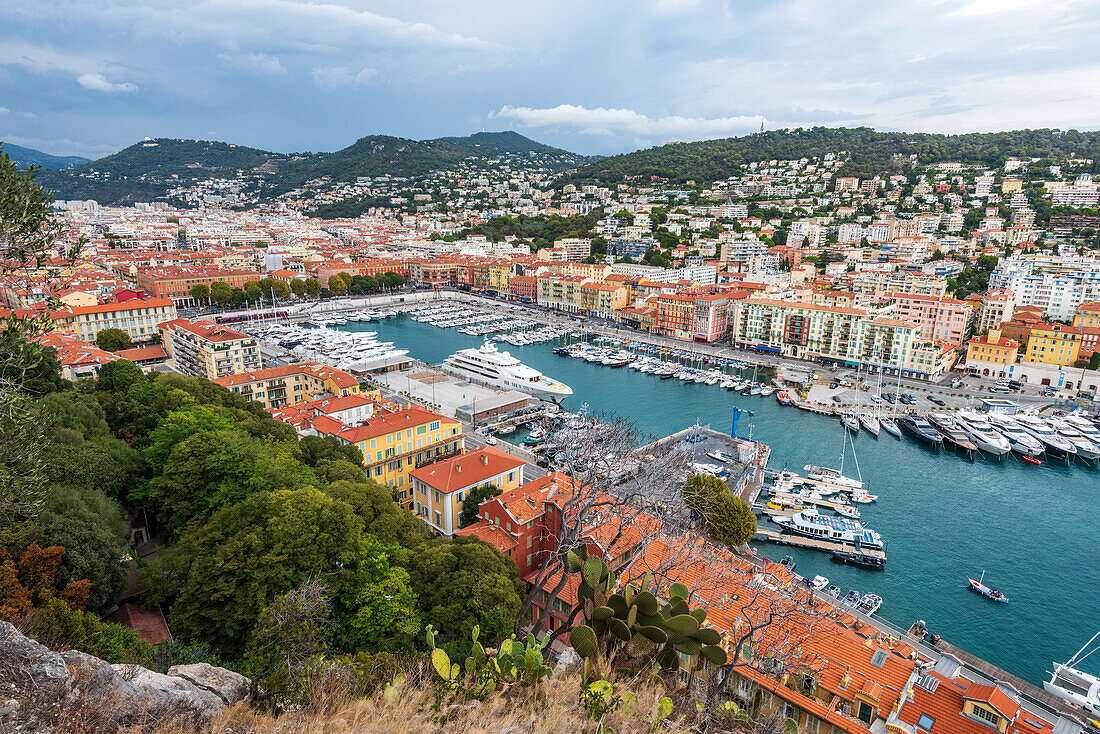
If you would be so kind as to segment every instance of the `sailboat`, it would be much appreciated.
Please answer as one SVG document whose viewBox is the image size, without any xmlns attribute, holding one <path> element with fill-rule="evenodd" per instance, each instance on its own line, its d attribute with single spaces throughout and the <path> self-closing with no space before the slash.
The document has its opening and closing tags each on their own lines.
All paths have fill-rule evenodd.
<svg viewBox="0 0 1100 734">
<path fill-rule="evenodd" d="M 849 439 L 849 430 L 844 430 L 843 435 L 839 469 L 810 465 L 804 467 L 808 478 L 836 486 L 844 487 L 855 490 L 865 489 L 855 452 L 854 442 L 852 443 L 853 457 L 859 479 L 849 477 L 843 474 L 846 449 Z"/>
<path fill-rule="evenodd" d="M 1064 663 L 1053 663 L 1054 671 L 1050 680 L 1044 682 L 1043 686 L 1046 691 L 1082 708 L 1095 716 L 1100 714 L 1100 678 L 1073 667 L 1085 659 L 1100 647 L 1082 655 L 1088 647 L 1100 637 L 1100 630 L 1073 656 Z"/>
<path fill-rule="evenodd" d="M 879 420 L 882 430 L 898 438 L 901 436 L 901 430 L 895 421 L 896 413 L 896 404 L 891 408 L 891 417 L 880 416 Z M 898 375 L 898 393 L 900 391 L 901 372 L 899 368 Z M 881 384 L 880 386 L 880 395 L 881 393 Z"/>
</svg>

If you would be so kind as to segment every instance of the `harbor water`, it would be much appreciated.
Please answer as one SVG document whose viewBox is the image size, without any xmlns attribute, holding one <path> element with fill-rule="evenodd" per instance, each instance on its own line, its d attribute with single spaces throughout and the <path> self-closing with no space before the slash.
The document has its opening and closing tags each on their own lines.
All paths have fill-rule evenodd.
<svg viewBox="0 0 1100 734">
<path fill-rule="evenodd" d="M 790 553 L 802 576 L 824 575 L 843 589 L 880 595 L 885 601 L 877 616 L 903 629 L 920 618 L 934 634 L 1036 684 L 1049 677 L 1051 661 L 1068 659 L 1100 626 L 1100 470 L 1053 461 L 1034 467 L 1009 454 L 999 461 L 985 457 L 969 461 L 949 451 L 935 453 L 909 439 L 861 432 L 854 441 L 860 471 L 877 503 L 858 506 L 866 523 L 889 542 L 886 569 L 875 571 L 834 563 L 827 554 L 760 543 L 757 552 L 774 560 Z M 698 423 L 729 433 L 735 406 L 756 412 L 740 419 L 738 435 L 755 437 L 773 448 L 769 468 L 801 471 L 807 463 L 838 467 L 843 432 L 838 420 L 779 405 L 774 397 L 744 396 L 713 386 L 665 380 L 627 368 L 615 369 L 551 353 L 555 342 L 519 347 L 501 344 L 521 361 L 569 385 L 574 391 L 563 407 L 574 411 L 586 402 L 593 412 L 612 412 L 632 418 L 641 429 L 659 438 Z M 380 322 L 347 324 L 338 328 L 351 331 L 377 331 L 379 340 L 391 341 L 417 359 L 437 365 L 458 349 L 478 346 L 483 339 L 399 317 Z M 996 604 L 971 591 L 966 578 L 978 578 L 984 569 L 986 584 L 1007 594 L 1009 604 Z M 1100 661 L 1088 660 L 1083 668 L 1100 674 Z M 849 448 L 844 473 L 856 475 Z M 779 529 L 765 520 L 761 526 Z"/>
</svg>

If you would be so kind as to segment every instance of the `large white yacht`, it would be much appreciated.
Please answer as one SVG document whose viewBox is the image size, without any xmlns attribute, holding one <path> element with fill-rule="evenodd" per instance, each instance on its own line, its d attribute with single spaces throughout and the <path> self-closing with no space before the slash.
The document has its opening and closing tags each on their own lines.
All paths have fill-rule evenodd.
<svg viewBox="0 0 1100 734">
<path fill-rule="evenodd" d="M 481 347 L 461 350 L 452 355 L 444 361 L 443 365 L 463 376 L 495 386 L 525 392 L 541 399 L 559 403 L 572 394 L 571 388 L 563 383 L 548 377 L 521 362 L 506 351 L 498 351 L 495 345 L 487 339 Z"/>
</svg>

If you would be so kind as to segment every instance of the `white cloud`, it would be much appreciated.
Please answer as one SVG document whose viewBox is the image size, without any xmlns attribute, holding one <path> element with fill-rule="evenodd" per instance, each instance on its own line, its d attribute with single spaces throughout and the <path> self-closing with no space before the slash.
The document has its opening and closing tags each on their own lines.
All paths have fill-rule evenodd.
<svg viewBox="0 0 1100 734">
<path fill-rule="evenodd" d="M 630 109 L 618 108 L 588 108 L 576 105 L 562 104 L 551 108 L 516 107 L 507 105 L 490 114 L 491 118 L 511 119 L 521 126 L 537 128 L 556 127 L 573 128 L 584 134 L 609 136 L 628 135 L 644 138 L 655 138 L 693 140 L 742 134 L 758 129 L 764 120 L 761 116 L 733 116 L 710 118 L 686 117 L 675 115 L 653 118 Z"/>
<path fill-rule="evenodd" d="M 241 54 L 218 54 L 218 58 L 229 67 L 243 72 L 269 76 L 275 76 L 285 74 L 287 70 L 283 65 L 278 57 L 262 53 L 245 53 Z"/>
<path fill-rule="evenodd" d="M 4 107 L 0 107 L 0 114 L 7 114 L 11 111 L 8 108 Z"/>
<path fill-rule="evenodd" d="M 137 91 L 138 87 L 136 85 L 126 82 L 112 82 L 106 79 L 103 74 L 97 73 L 85 73 L 78 76 L 77 81 L 81 86 L 91 90 L 112 93 L 127 93 Z"/>
<path fill-rule="evenodd" d="M 1043 6 L 1045 10 L 1048 6 L 1048 0 L 972 0 L 948 14 L 956 16 L 981 16 Z"/>
<path fill-rule="evenodd" d="M 340 87 L 352 85 L 365 86 L 377 75 L 377 70 L 371 67 L 366 67 L 354 74 L 347 67 L 339 66 L 322 66 L 312 69 L 313 79 L 317 86 L 326 91 L 332 91 Z"/>
</svg>

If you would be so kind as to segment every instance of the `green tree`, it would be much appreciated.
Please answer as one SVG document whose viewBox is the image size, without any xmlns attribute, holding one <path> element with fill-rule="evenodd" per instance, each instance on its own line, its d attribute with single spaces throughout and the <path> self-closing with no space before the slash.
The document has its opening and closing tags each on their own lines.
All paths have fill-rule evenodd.
<svg viewBox="0 0 1100 734">
<path fill-rule="evenodd" d="M 190 522 L 204 518 L 217 509 L 240 500 L 254 493 L 282 489 L 297 490 L 315 481 L 313 474 L 295 458 L 292 447 L 285 443 L 262 442 L 241 430 L 200 430 L 173 446 L 164 462 L 162 473 L 150 480 L 146 496 L 156 509 L 158 520 L 170 535 L 175 536 Z M 155 452 L 158 447 L 152 446 L 148 451 Z"/>
<path fill-rule="evenodd" d="M 1088 364 L 1088 370 L 1100 370 L 1100 350 L 1093 352 Z"/>
<path fill-rule="evenodd" d="M 331 276 L 328 281 L 328 288 L 333 295 L 338 296 L 343 296 L 348 294 L 348 283 L 344 278 L 342 274 L 336 273 Z"/>
<path fill-rule="evenodd" d="M 439 645 L 454 657 L 468 653 L 471 627 L 478 623 L 483 638 L 491 645 L 513 631 L 515 617 L 521 606 L 521 594 L 526 593 L 515 563 L 487 543 L 475 538 L 456 537 L 448 541 L 436 540 L 411 552 L 407 563 L 412 589 L 417 595 L 422 619 L 430 621 L 439 631 Z"/>
<path fill-rule="evenodd" d="M 464 528 L 477 522 L 479 508 L 482 503 L 501 494 L 501 490 L 489 482 L 475 487 L 469 492 L 463 502 L 460 517 L 460 527 Z"/>
<path fill-rule="evenodd" d="M 316 298 L 319 294 L 321 290 L 321 286 L 318 280 L 315 278 L 310 277 L 304 281 L 305 293 L 311 298 Z"/>
<path fill-rule="evenodd" d="M 102 366 L 98 374 L 97 385 L 100 389 L 109 391 L 119 395 L 127 393 L 135 385 L 145 386 L 148 382 L 146 376 L 139 366 L 128 360 L 119 359 Z"/>
<path fill-rule="evenodd" d="M 244 305 L 248 302 L 248 294 L 243 289 L 237 288 L 233 288 L 230 293 L 229 303 L 233 308 L 238 308 Z M 258 289 L 256 289 L 257 295 L 258 293 Z"/>
<path fill-rule="evenodd" d="M 273 599 L 312 578 L 325 578 L 357 566 L 362 556 L 363 537 L 360 523 L 349 506 L 313 488 L 299 489 L 257 493 L 217 511 L 205 524 L 191 526 L 178 542 L 157 557 L 143 578 L 150 602 L 172 602 L 168 622 L 175 633 L 185 639 L 203 641 L 228 658 L 242 654 L 260 613 Z"/>
<path fill-rule="evenodd" d="M 210 298 L 214 304 L 223 307 L 229 303 L 234 289 L 227 283 L 220 281 L 210 284 Z"/>
<path fill-rule="evenodd" d="M 244 293 L 247 303 L 257 303 L 263 298 L 263 290 L 256 283 L 249 283 L 244 290 Z"/>
<path fill-rule="evenodd" d="M 381 647 L 408 649 L 420 631 L 420 620 L 417 610 L 417 597 L 410 588 L 409 573 L 403 568 L 392 566 L 390 556 L 397 549 L 384 546 L 368 535 L 364 540 L 362 555 L 356 568 L 348 569 L 333 581 L 337 589 L 336 615 L 338 630 L 337 640 L 341 648 L 349 652 L 374 651 Z"/>
<path fill-rule="evenodd" d="M 700 517 L 707 531 L 714 539 L 731 547 L 740 547 L 749 541 L 756 533 L 756 518 L 748 504 L 731 493 L 727 485 L 720 479 L 711 475 L 693 475 L 687 482 L 684 489 L 684 498 L 687 505 L 693 512 Z"/>
<path fill-rule="evenodd" d="M 190 291 L 191 297 L 197 301 L 202 302 L 206 302 L 211 296 L 211 290 L 209 286 L 202 283 L 193 285 Z"/>
<path fill-rule="evenodd" d="M 283 299 L 289 298 L 291 296 L 292 292 L 290 285 L 286 281 L 280 280 L 275 280 L 272 285 L 272 289 L 276 298 Z"/>
<path fill-rule="evenodd" d="M 59 546 L 66 548 L 57 573 L 64 580 L 87 580 L 91 583 L 87 606 L 94 611 L 104 612 L 116 601 L 125 584 L 129 551 L 128 524 L 118 504 L 96 489 L 56 486 L 50 488 L 42 509 L 31 524 L 19 534 L 17 545 L 23 548 L 35 543 L 42 547 Z"/>
<path fill-rule="evenodd" d="M 298 279 L 290 280 L 289 287 L 295 298 L 300 298 L 306 294 L 306 284 L 304 280 Z"/>
<path fill-rule="evenodd" d="M 429 541 L 430 535 L 425 524 L 419 519 L 399 506 L 395 500 L 393 490 L 378 483 L 360 478 L 356 481 L 333 481 L 325 492 L 350 506 L 357 517 L 361 520 L 364 531 L 386 544 L 408 550 L 416 549 Z M 403 555 L 398 552 L 400 562 L 404 564 Z"/>
<path fill-rule="evenodd" d="M 4 270 L 21 268 L 28 265 L 39 269 L 51 253 L 61 228 L 52 208 L 52 196 L 35 180 L 39 167 L 35 165 L 21 171 L 0 148 L 0 262 Z"/>
<path fill-rule="evenodd" d="M 108 328 L 98 332 L 96 336 L 96 343 L 99 348 L 109 352 L 113 352 L 133 348 L 134 344 L 133 341 L 128 333 L 118 328 Z"/>
<path fill-rule="evenodd" d="M 359 471 L 362 476 L 363 458 L 362 452 L 354 445 L 342 442 L 334 436 L 304 436 L 298 443 L 302 462 L 306 465 L 314 468 L 338 461 L 346 461 L 360 467 Z"/>
</svg>

